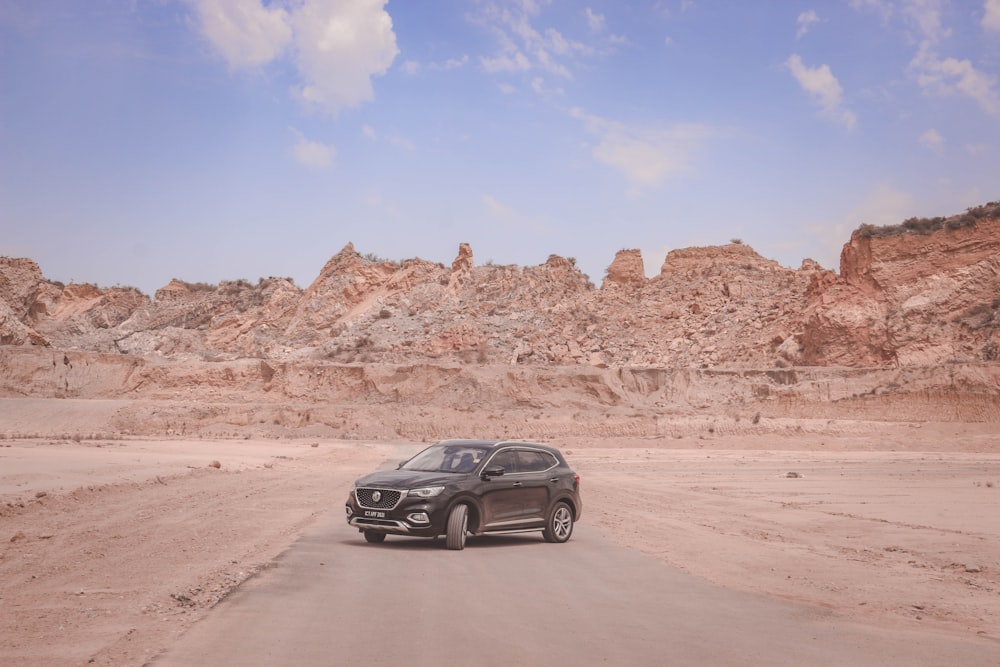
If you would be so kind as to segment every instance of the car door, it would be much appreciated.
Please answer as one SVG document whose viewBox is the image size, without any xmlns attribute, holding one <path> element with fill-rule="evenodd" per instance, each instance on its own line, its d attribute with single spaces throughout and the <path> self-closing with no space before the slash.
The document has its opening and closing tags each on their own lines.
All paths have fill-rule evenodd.
<svg viewBox="0 0 1000 667">
<path fill-rule="evenodd" d="M 514 448 L 508 448 L 495 453 L 485 464 L 484 468 L 499 466 L 504 469 L 504 475 L 492 477 L 482 483 L 481 503 L 482 507 L 482 527 L 486 530 L 493 530 L 516 526 L 520 520 L 518 516 L 524 512 L 520 504 L 520 490 L 522 485 L 517 474 L 517 456 Z"/>
<path fill-rule="evenodd" d="M 527 523 L 543 523 L 546 519 L 548 509 L 556 484 L 553 480 L 552 470 L 558 463 L 551 454 L 540 450 L 528 449 L 517 449 L 518 467 L 518 478 L 521 484 L 520 488 L 520 517 Z"/>
<path fill-rule="evenodd" d="M 501 465 L 505 471 L 504 475 L 492 478 L 482 497 L 485 530 L 527 528 L 542 525 L 546 519 L 551 496 L 554 492 L 552 469 L 558 464 L 550 453 L 528 448 L 515 447 L 501 450 L 488 462 L 487 467 Z"/>
</svg>

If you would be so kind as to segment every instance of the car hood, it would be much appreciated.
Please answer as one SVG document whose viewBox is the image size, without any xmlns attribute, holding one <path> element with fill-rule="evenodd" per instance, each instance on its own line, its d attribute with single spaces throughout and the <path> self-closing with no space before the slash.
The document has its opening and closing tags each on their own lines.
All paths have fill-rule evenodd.
<svg viewBox="0 0 1000 667">
<path fill-rule="evenodd" d="M 433 485 L 446 485 L 466 476 L 461 474 L 404 470 L 392 470 L 390 471 L 379 471 L 364 476 L 356 480 L 355 486 L 375 486 L 384 488 L 407 489 Z"/>
</svg>

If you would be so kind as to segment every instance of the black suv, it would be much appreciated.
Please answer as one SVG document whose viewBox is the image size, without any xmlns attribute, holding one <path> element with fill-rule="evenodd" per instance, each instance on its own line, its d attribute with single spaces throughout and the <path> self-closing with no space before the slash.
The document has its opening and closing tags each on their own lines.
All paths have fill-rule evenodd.
<svg viewBox="0 0 1000 667">
<path fill-rule="evenodd" d="M 357 480 L 346 502 L 347 522 L 361 531 L 368 542 L 383 542 L 387 534 L 429 537 L 446 536 L 446 548 L 458 550 L 464 549 L 467 535 L 541 531 L 547 542 L 567 542 L 582 511 L 579 489 L 581 479 L 567 464 L 559 450 L 543 444 L 519 441 L 449 440 L 428 447 L 394 470 L 371 473 Z"/>
</svg>

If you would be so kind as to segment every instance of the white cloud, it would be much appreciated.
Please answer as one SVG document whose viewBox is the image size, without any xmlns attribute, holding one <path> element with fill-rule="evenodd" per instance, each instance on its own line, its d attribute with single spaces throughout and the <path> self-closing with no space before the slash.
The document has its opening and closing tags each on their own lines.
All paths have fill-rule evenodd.
<svg viewBox="0 0 1000 667">
<path fill-rule="evenodd" d="M 416 145 L 410 140 L 397 134 L 381 135 L 371 125 L 365 124 L 361 128 L 362 136 L 366 139 L 374 142 L 381 141 L 405 150 L 411 151 L 416 149 Z"/>
<path fill-rule="evenodd" d="M 201 33 L 234 68 L 259 66 L 274 60 L 287 51 L 293 54 L 301 84 L 296 92 L 305 103 L 331 115 L 372 100 L 374 95 L 370 77 L 384 74 L 398 53 L 391 18 L 384 8 L 387 0 L 299 0 L 288 4 L 289 10 L 264 5 L 261 0 L 186 0 L 192 6 Z"/>
<path fill-rule="evenodd" d="M 572 75 L 567 67 L 559 63 L 551 56 L 549 52 L 543 49 L 536 52 L 535 55 L 538 62 L 542 69 L 546 71 L 568 79 L 572 79 Z"/>
<path fill-rule="evenodd" d="M 517 217 L 516 211 L 511 207 L 499 201 L 491 195 L 487 194 L 482 197 L 483 202 L 488 212 L 493 216 L 502 219 L 511 219 Z"/>
<path fill-rule="evenodd" d="M 799 39 L 806 35 L 813 25 L 819 22 L 819 18 L 814 10 L 808 10 L 808 11 L 800 13 L 797 19 L 798 28 L 796 34 L 796 39 Z"/>
<path fill-rule="evenodd" d="M 703 141 L 714 133 L 708 126 L 696 124 L 682 124 L 661 128 L 647 128 L 631 127 L 590 114 L 577 107 L 570 112 L 573 117 L 583 122 L 588 132 L 598 137 L 599 143 L 592 150 L 593 158 L 623 172 L 636 188 L 657 187 L 669 178 L 690 171 L 693 154 Z"/>
<path fill-rule="evenodd" d="M 945 141 L 944 137 L 935 129 L 931 128 L 922 133 L 918 140 L 921 145 L 937 153 L 941 153 L 944 149 Z"/>
<path fill-rule="evenodd" d="M 232 68 L 252 67 L 264 64 L 278 57 L 292 40 L 292 30 L 288 22 L 288 14 L 284 9 L 263 7 L 258 0 L 187 0 L 194 12 L 201 32 Z"/>
<path fill-rule="evenodd" d="M 541 31 L 531 25 L 541 12 L 539 3 L 529 0 L 521 0 L 517 2 L 504 2 L 488 1 L 483 4 L 481 10 L 470 16 L 470 20 L 489 29 L 496 36 L 499 43 L 499 50 L 495 55 L 480 57 L 480 63 L 487 72 L 516 72 L 537 69 L 572 80 L 572 74 L 566 62 L 578 55 L 588 55 L 596 52 L 592 47 L 567 37 L 557 30 L 550 27 Z"/>
<path fill-rule="evenodd" d="M 292 148 L 293 157 L 298 163 L 308 167 L 317 168 L 323 168 L 331 166 L 337 151 L 332 144 L 325 144 L 308 140 L 300 131 L 291 128 L 297 139 Z"/>
<path fill-rule="evenodd" d="M 926 94 L 946 96 L 958 93 L 974 100 L 986 113 L 994 115 L 1000 114 L 1000 94 L 997 90 L 997 80 L 992 76 L 979 70 L 967 59 L 941 58 L 931 51 L 929 46 L 924 45 L 910 64 L 917 72 L 917 83 Z"/>
<path fill-rule="evenodd" d="M 941 96 L 962 95 L 972 99 L 988 114 L 1000 115 L 1000 95 L 995 77 L 979 69 L 968 59 L 940 56 L 939 49 L 943 41 L 952 35 L 952 30 L 944 25 L 942 15 L 942 0 L 901 0 L 901 12 L 906 21 L 916 29 L 918 49 L 910 64 L 910 70 L 924 94 Z M 1000 0 L 984 0 L 983 29 L 1000 28 Z"/>
<path fill-rule="evenodd" d="M 446 71 L 460 68 L 465 66 L 469 61 L 469 57 L 466 53 L 459 58 L 451 58 L 441 63 L 435 62 L 431 62 L 425 66 L 416 61 L 408 60 L 400 67 L 403 72 L 410 75 L 416 75 L 425 69 Z"/>
<path fill-rule="evenodd" d="M 849 6 L 856 10 L 870 10 L 874 11 L 880 15 L 883 21 L 887 21 L 893 13 L 893 6 L 890 0 L 849 0 Z"/>
<path fill-rule="evenodd" d="M 914 24 L 923 36 L 924 40 L 936 43 L 949 36 L 952 32 L 943 26 L 941 13 L 940 0 L 902 0 L 902 14 Z"/>
<path fill-rule="evenodd" d="M 599 32 L 603 30 L 605 26 L 605 15 L 594 13 L 590 7 L 586 7 L 584 12 L 588 25 L 592 31 Z"/>
<path fill-rule="evenodd" d="M 548 86 L 546 80 L 542 77 L 538 76 L 533 78 L 530 83 L 530 86 L 535 93 L 541 96 L 560 96 L 565 94 L 564 88 L 558 87 L 552 87 Z"/>
<path fill-rule="evenodd" d="M 502 54 L 494 57 L 481 57 L 481 63 L 486 71 L 492 73 L 525 71 L 531 69 L 531 61 L 522 53 L 515 50 L 514 52 Z"/>
<path fill-rule="evenodd" d="M 988 30 L 1000 31 L 1000 0 L 985 0 L 984 9 L 984 15 L 981 22 L 983 29 Z"/>
<path fill-rule="evenodd" d="M 442 64 L 439 65 L 435 64 L 434 67 L 438 69 L 449 70 L 463 67 L 469 63 L 469 56 L 465 53 L 462 57 L 449 59 Z"/>
<path fill-rule="evenodd" d="M 302 99 L 328 113 L 335 114 L 344 108 L 354 107 L 374 99 L 371 76 L 385 74 L 398 52 L 390 16 L 383 9 L 386 0 L 305 0 L 292 14 L 297 52 L 298 69 L 305 83 L 299 91 Z"/>
<path fill-rule="evenodd" d="M 501 92 L 505 94 L 511 94 L 515 92 L 516 88 L 512 85 L 508 83 L 501 83 L 497 85 Z"/>
<path fill-rule="evenodd" d="M 851 130 L 856 125 L 856 114 L 843 105 L 843 90 L 838 80 L 832 73 L 828 65 L 824 64 L 814 68 L 810 68 L 804 65 L 799 55 L 794 54 L 787 59 L 785 64 L 799 84 L 814 100 L 821 108 L 825 116 Z"/>
<path fill-rule="evenodd" d="M 550 46 L 551 51 L 559 55 L 567 55 L 574 49 L 574 43 L 567 39 L 558 31 L 552 28 L 548 28 L 545 32 L 545 38 Z"/>
<path fill-rule="evenodd" d="M 674 2 L 668 2 L 665 0 L 656 0 L 652 6 L 652 10 L 665 19 L 670 19 L 674 18 L 674 12 L 669 5 L 674 4 L 679 4 Z M 694 0 L 681 0 L 678 13 L 683 14 L 694 8 L 696 4 Z"/>
</svg>

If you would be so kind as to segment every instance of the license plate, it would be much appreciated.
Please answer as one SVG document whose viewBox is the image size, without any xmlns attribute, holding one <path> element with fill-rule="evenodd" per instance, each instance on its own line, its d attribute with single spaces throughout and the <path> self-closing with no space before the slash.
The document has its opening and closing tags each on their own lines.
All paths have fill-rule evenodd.
<svg viewBox="0 0 1000 667">
<path fill-rule="evenodd" d="M 364 517 L 375 518 L 385 518 L 386 513 L 381 511 L 369 511 L 365 510 L 364 513 Z"/>
</svg>

